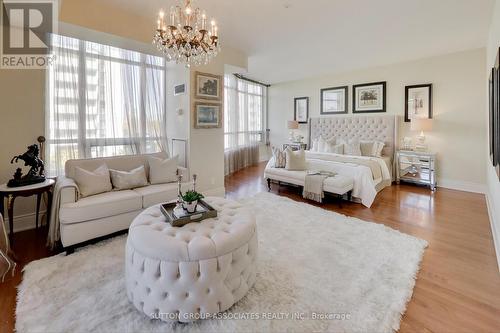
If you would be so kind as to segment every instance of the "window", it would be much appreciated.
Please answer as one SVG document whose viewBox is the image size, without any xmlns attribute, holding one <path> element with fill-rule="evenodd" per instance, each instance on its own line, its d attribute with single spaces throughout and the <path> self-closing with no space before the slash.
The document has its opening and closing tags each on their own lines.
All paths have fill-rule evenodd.
<svg viewBox="0 0 500 333">
<path fill-rule="evenodd" d="M 165 86 L 166 66 L 163 58 L 100 44 L 57 35 L 53 35 L 51 41 L 57 62 L 48 69 L 46 128 L 47 138 L 47 172 L 51 177 L 63 174 L 66 160 L 76 158 L 88 158 L 166 151 L 165 118 Z"/>
<path fill-rule="evenodd" d="M 266 86 L 249 82 L 245 80 L 238 79 L 233 75 L 227 74 L 224 81 L 225 87 L 224 129 L 225 133 L 225 149 L 230 149 L 245 146 L 259 142 L 263 142 L 264 138 L 265 124 L 265 113 L 267 102 Z"/>
</svg>

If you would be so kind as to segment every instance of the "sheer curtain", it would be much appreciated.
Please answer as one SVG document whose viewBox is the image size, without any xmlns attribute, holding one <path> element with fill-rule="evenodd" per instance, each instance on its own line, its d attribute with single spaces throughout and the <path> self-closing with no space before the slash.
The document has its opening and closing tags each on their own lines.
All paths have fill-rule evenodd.
<svg viewBox="0 0 500 333">
<path fill-rule="evenodd" d="M 259 144 L 263 142 L 264 138 L 264 128 L 267 99 L 265 86 L 239 79 L 228 73 L 225 77 L 225 111 L 224 115 L 225 139 L 225 175 L 229 174 L 247 166 L 257 163 L 259 159 Z"/>
<path fill-rule="evenodd" d="M 62 36 L 53 35 L 51 40 L 56 59 L 55 64 L 48 69 L 46 126 L 47 140 L 47 171 L 50 176 L 64 175 L 64 164 L 68 159 L 81 158 L 89 158 L 163 151 L 167 152 L 165 101 L 165 80 L 166 70 L 165 59 L 128 50 Z"/>
</svg>

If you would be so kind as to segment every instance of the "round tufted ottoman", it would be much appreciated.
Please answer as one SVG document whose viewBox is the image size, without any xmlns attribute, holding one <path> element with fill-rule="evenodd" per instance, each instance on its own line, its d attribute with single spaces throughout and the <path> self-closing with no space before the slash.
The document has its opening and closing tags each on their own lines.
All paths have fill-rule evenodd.
<svg viewBox="0 0 500 333">
<path fill-rule="evenodd" d="M 257 235 L 255 218 L 249 209 L 236 202 L 220 198 L 209 198 L 205 200 L 218 211 L 218 217 L 188 224 L 181 227 L 173 227 L 166 223 L 158 205 L 148 208 L 135 219 L 130 227 L 126 245 L 126 262 L 125 267 L 127 296 L 139 311 L 144 312 L 148 317 L 170 321 L 188 322 L 226 310 L 243 297 L 254 283 L 256 276 Z"/>
</svg>

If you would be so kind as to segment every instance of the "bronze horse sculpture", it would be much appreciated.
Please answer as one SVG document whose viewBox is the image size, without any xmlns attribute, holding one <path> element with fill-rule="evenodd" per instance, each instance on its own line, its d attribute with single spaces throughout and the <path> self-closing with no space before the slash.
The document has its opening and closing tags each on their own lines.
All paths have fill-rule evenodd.
<svg viewBox="0 0 500 333">
<path fill-rule="evenodd" d="M 27 151 L 24 154 L 15 156 L 11 160 L 11 164 L 16 163 L 20 160 L 24 161 L 24 166 L 30 166 L 30 169 L 27 174 L 23 176 L 20 168 L 17 169 L 13 179 L 9 180 L 8 185 L 10 187 L 16 187 L 39 183 L 45 181 L 44 168 L 44 163 L 39 157 L 39 149 L 38 145 L 34 144 L 29 146 Z"/>
</svg>

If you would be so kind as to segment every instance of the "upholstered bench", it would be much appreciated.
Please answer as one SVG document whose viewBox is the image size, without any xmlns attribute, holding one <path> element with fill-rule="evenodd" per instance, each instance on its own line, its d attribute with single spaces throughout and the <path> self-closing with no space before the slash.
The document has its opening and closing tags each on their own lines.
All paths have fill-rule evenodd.
<svg viewBox="0 0 500 333">
<path fill-rule="evenodd" d="M 236 202 L 220 198 L 209 198 L 205 200 L 218 211 L 218 217 L 188 224 L 182 227 L 173 227 L 165 221 L 158 205 L 149 208 L 136 217 L 130 227 L 126 247 L 126 262 L 125 267 L 127 295 L 136 308 L 150 317 L 167 321 L 189 322 L 226 310 L 243 297 L 254 283 L 256 278 L 257 232 L 255 218 L 249 209 Z"/>
</svg>

